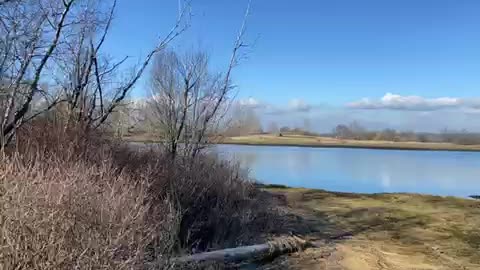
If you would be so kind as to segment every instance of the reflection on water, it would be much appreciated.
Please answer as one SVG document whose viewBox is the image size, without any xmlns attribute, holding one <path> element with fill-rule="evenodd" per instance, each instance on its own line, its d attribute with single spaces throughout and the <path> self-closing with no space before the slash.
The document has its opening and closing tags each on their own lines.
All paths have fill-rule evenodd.
<svg viewBox="0 0 480 270">
<path fill-rule="evenodd" d="M 397 150 L 380 150 L 333 148 L 281 147 L 257 146 L 219 145 L 216 150 L 225 158 L 238 160 L 243 168 L 249 168 L 251 177 L 265 183 L 272 183 L 298 187 L 317 188 L 338 191 L 374 193 L 379 192 L 410 192 L 440 195 L 449 195 L 465 197 L 474 194 L 480 194 L 480 153 L 466 152 L 403 151 Z"/>
</svg>

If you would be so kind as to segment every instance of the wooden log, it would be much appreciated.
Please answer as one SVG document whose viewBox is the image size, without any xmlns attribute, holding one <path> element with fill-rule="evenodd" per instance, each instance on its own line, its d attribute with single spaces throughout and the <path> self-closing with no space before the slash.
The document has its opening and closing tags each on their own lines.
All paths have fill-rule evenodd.
<svg viewBox="0 0 480 270">
<path fill-rule="evenodd" d="M 264 244 L 260 244 L 220 250 L 195 254 L 174 259 L 175 262 L 180 263 L 196 263 L 209 261 L 213 262 L 236 263 L 246 261 L 255 261 L 262 260 L 273 257 L 302 250 L 308 246 L 308 242 L 296 236 L 291 236 L 293 237 L 279 238 Z"/>
</svg>

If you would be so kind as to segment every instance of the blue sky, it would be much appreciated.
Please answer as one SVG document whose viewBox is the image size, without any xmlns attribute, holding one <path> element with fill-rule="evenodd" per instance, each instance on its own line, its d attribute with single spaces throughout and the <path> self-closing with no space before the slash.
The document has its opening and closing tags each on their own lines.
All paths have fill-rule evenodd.
<svg viewBox="0 0 480 270">
<path fill-rule="evenodd" d="M 263 116 L 264 121 L 278 121 L 293 125 L 309 120 L 314 128 L 322 131 L 331 129 L 335 121 L 360 121 L 373 128 L 391 127 L 431 131 L 447 127 L 480 131 L 480 122 L 476 97 L 480 97 L 480 1 L 472 0 L 328 0 L 291 1 L 283 0 L 253 0 L 247 39 L 255 44 L 246 60 L 235 71 L 234 78 L 239 90 L 238 100 L 248 100 Z M 175 42 L 174 46 L 181 50 L 201 47 L 210 53 L 213 66 L 220 68 L 227 65 L 233 41 L 240 25 L 247 0 L 193 0 L 192 7 L 193 14 L 192 27 Z M 114 56 L 141 56 L 155 43 L 156 37 L 167 32 L 174 22 L 178 4 L 178 0 L 144 0 L 132 1 L 120 0 L 115 23 L 108 46 Z M 291 113 L 276 115 L 264 108 L 291 108 Z M 132 95 L 142 95 L 146 83 L 142 82 Z"/>
</svg>

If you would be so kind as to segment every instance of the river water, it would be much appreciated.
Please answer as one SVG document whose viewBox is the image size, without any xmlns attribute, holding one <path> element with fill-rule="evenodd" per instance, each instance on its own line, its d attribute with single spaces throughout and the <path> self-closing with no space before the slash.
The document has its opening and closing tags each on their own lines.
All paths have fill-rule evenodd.
<svg viewBox="0 0 480 270">
<path fill-rule="evenodd" d="M 335 148 L 322 148 L 271 146 L 219 145 L 215 147 L 222 158 L 238 161 L 242 167 L 248 169 L 250 176 L 263 183 L 270 184 L 280 184 L 295 187 L 317 188 L 333 191 L 368 193 L 389 192 L 407 192 L 438 195 L 447 195 L 465 197 L 476 194 L 480 194 L 480 152 L 420 151 L 385 150 Z"/>
</svg>

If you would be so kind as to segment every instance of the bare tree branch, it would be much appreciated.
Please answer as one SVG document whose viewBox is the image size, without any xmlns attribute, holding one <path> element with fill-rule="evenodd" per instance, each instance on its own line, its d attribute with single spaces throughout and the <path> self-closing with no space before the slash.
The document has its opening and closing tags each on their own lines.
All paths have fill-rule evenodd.
<svg viewBox="0 0 480 270">
<path fill-rule="evenodd" d="M 213 107 L 213 110 L 209 114 L 205 116 L 202 128 L 197 138 L 196 145 L 200 145 L 204 139 L 209 123 L 216 114 L 217 116 L 219 108 L 223 105 L 226 98 L 231 89 L 231 74 L 234 68 L 238 63 L 238 56 L 239 52 L 242 48 L 247 46 L 244 42 L 244 35 L 245 35 L 248 18 L 250 14 L 251 0 L 248 3 L 240 29 L 235 42 L 229 64 L 219 96 L 217 97 L 217 101 Z M 198 150 L 194 150 L 193 155 L 194 157 L 198 152 Z"/>
<path fill-rule="evenodd" d="M 12 98 L 15 99 L 16 92 L 17 94 L 19 82 L 25 77 L 26 70 L 31 63 L 34 67 L 33 78 L 28 84 L 25 97 L 19 108 L 14 114 L 12 119 L 10 119 L 10 109 L 14 107 L 9 105 L 8 113 L 4 119 L 4 125 L 2 122 L 2 135 L 11 138 L 10 134 L 18 125 L 22 123 L 22 120 L 28 111 L 34 95 L 38 89 L 38 85 L 41 77 L 42 72 L 58 45 L 65 23 L 67 17 L 75 0 L 70 0 L 67 2 L 64 1 L 64 7 L 58 23 L 56 24 L 55 33 L 45 53 L 41 58 L 37 66 L 31 61 L 33 57 L 33 50 L 37 48 L 36 44 L 31 45 L 31 50 L 28 54 L 24 56 L 26 60 L 19 73 L 12 92 Z M 38 32 L 34 38 L 34 42 L 39 39 Z M 49 14 L 44 14 L 46 20 Z"/>
<path fill-rule="evenodd" d="M 143 62 L 140 68 L 129 82 L 117 90 L 116 94 L 114 99 L 103 115 L 97 119 L 97 123 L 94 128 L 97 128 L 106 121 L 108 117 L 114 110 L 125 98 L 127 94 L 137 82 L 143 74 L 153 57 L 155 55 L 166 48 L 166 46 L 182 33 L 189 27 L 188 23 L 182 27 L 182 22 L 184 21 L 188 11 L 190 7 L 189 1 L 181 10 L 181 11 L 174 26 L 170 31 L 158 44 L 146 57 Z"/>
<path fill-rule="evenodd" d="M 0 6 L 4 5 L 5 4 L 17 2 L 22 1 L 20 0 L 0 0 Z"/>
</svg>

